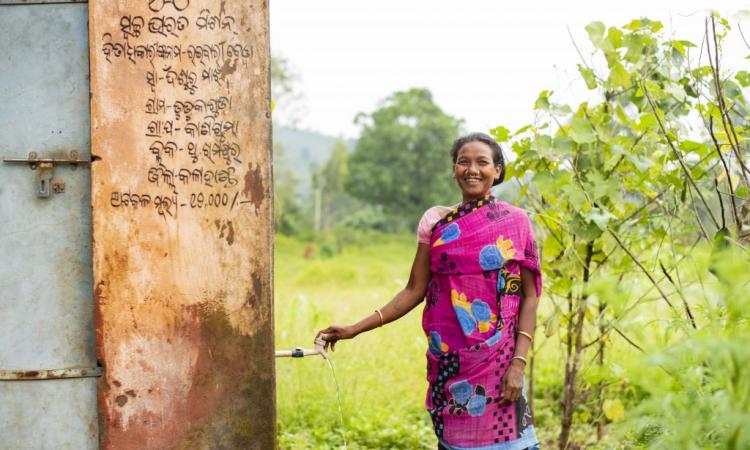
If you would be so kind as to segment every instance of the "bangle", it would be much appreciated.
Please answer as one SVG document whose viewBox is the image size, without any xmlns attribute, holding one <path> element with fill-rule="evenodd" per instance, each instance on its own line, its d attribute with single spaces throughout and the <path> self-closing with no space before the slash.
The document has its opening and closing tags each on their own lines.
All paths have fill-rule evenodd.
<svg viewBox="0 0 750 450">
<path fill-rule="evenodd" d="M 381 328 L 384 324 L 384 321 L 383 316 L 379 308 L 374 311 L 378 314 L 380 321 L 380 326 Z"/>
<path fill-rule="evenodd" d="M 511 357 L 511 361 L 515 359 L 517 359 L 523 361 L 524 365 L 527 365 L 528 363 L 526 358 L 522 356 L 518 355 Z"/>
<path fill-rule="evenodd" d="M 518 330 L 517 333 L 526 337 L 533 343 L 534 338 L 533 337 L 531 334 L 524 331 Z"/>
</svg>

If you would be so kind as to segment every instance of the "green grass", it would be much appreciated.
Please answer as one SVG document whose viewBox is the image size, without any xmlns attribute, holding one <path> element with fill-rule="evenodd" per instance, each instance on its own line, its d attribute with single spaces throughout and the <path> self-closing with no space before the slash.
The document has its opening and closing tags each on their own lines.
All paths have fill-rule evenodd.
<svg viewBox="0 0 750 450">
<path fill-rule="evenodd" d="M 280 359 L 276 360 L 279 442 L 281 449 L 342 449 L 345 438 L 349 449 L 377 448 L 408 449 L 434 449 L 436 445 L 429 418 L 423 407 L 427 384 L 424 373 L 426 341 L 421 331 L 419 307 L 398 322 L 362 335 L 355 340 L 340 342 L 332 356 L 341 391 L 344 428 L 340 424 L 335 385 L 331 372 L 322 358 Z M 333 256 L 307 259 L 303 257 L 307 244 L 282 236 L 276 236 L 275 281 L 276 349 L 286 349 L 298 346 L 310 348 L 316 332 L 330 324 L 347 324 L 358 320 L 384 304 L 405 284 L 416 245 L 413 236 L 373 237 L 374 242 L 349 245 Z"/>
</svg>

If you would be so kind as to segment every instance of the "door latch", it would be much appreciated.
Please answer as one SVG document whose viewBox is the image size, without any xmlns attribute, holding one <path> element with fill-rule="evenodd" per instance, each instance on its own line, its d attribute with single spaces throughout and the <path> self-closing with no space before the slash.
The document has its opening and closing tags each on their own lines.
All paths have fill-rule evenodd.
<svg viewBox="0 0 750 450">
<path fill-rule="evenodd" d="M 71 150 L 68 158 L 39 158 L 36 152 L 30 152 L 27 158 L 17 158 L 3 157 L 3 162 L 8 163 L 21 163 L 28 164 L 29 168 L 33 170 L 38 170 L 37 175 L 37 190 L 36 192 L 38 197 L 50 197 L 50 191 L 57 193 L 62 193 L 65 189 L 65 185 L 64 181 L 53 178 L 54 165 L 59 165 L 64 164 L 69 165 L 74 169 L 80 164 L 88 164 L 92 161 L 80 158 L 79 150 Z"/>
</svg>

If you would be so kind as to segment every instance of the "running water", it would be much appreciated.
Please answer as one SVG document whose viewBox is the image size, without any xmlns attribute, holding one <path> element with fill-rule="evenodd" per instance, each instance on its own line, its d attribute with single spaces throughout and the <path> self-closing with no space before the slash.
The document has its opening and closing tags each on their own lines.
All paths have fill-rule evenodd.
<svg viewBox="0 0 750 450">
<path fill-rule="evenodd" d="M 339 418 L 341 429 L 342 436 L 344 443 L 344 450 L 347 450 L 346 432 L 344 424 L 342 404 L 341 401 L 340 390 L 335 371 L 333 363 L 324 353 L 321 354 L 328 364 L 330 368 L 333 378 L 336 390 Z"/>
</svg>

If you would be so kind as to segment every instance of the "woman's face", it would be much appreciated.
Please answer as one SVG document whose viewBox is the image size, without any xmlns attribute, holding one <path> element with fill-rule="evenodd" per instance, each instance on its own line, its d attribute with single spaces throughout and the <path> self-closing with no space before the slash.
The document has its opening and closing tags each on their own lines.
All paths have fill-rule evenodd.
<svg viewBox="0 0 750 450">
<path fill-rule="evenodd" d="M 454 166 L 454 176 L 459 186 L 462 191 L 464 202 L 474 200 L 481 197 L 490 190 L 494 181 L 501 175 L 501 166 L 494 163 L 492 156 L 492 151 L 488 144 L 478 141 L 473 141 L 463 145 L 458 151 L 455 165 Z"/>
</svg>

